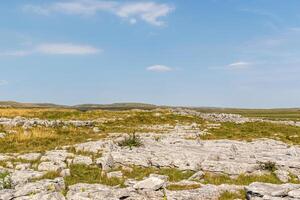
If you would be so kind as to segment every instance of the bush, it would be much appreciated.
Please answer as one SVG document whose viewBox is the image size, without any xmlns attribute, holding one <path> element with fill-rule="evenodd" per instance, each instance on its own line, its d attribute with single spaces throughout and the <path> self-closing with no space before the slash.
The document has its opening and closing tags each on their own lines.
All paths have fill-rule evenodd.
<svg viewBox="0 0 300 200">
<path fill-rule="evenodd" d="M 119 146 L 124 147 L 128 146 L 131 150 L 133 146 L 134 147 L 138 147 L 143 145 L 141 138 L 134 133 L 130 135 L 128 136 L 130 137 L 127 137 L 122 141 L 118 143 Z"/>
<path fill-rule="evenodd" d="M 266 170 L 272 172 L 274 172 L 276 169 L 276 165 L 275 163 L 271 161 L 266 161 L 268 162 L 258 162 L 260 167 L 262 170 Z"/>
</svg>

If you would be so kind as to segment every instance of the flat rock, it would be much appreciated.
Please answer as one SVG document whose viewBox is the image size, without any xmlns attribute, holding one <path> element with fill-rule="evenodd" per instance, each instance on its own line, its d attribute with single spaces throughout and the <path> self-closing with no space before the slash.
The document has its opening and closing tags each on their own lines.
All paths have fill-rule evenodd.
<svg viewBox="0 0 300 200">
<path fill-rule="evenodd" d="M 80 164 L 89 165 L 93 164 L 93 162 L 91 158 L 87 156 L 83 156 L 79 155 L 80 156 L 75 156 L 72 163 L 75 164 Z"/>
<path fill-rule="evenodd" d="M 150 177 L 144 180 L 138 182 L 132 187 L 138 190 L 151 190 L 155 191 L 162 188 L 166 186 L 166 181 L 157 177 L 152 177 L 154 176 Z"/>
<path fill-rule="evenodd" d="M 39 159 L 41 157 L 41 153 L 29 153 L 27 154 L 23 154 L 18 156 L 17 158 L 26 160 L 30 161 L 34 161 Z"/>
<path fill-rule="evenodd" d="M 54 162 L 49 161 L 47 162 L 41 162 L 38 166 L 38 170 L 41 171 L 55 171 L 57 172 L 62 170 L 67 167 L 66 166 L 66 164 L 65 163 L 60 161 Z"/>
</svg>

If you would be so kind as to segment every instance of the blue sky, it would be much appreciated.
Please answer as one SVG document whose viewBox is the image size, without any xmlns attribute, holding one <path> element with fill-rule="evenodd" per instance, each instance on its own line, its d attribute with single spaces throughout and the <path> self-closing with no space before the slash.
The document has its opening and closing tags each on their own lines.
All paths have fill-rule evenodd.
<svg viewBox="0 0 300 200">
<path fill-rule="evenodd" d="M 300 97 L 300 0 L 191 0 L 187 1 L 179 0 L 119 1 L 83 0 L 10 0 L 0 4 L 0 100 L 14 100 L 24 102 L 50 102 L 64 104 L 97 103 L 130 102 L 141 102 L 165 105 L 211 106 L 236 107 L 299 107 Z"/>
</svg>

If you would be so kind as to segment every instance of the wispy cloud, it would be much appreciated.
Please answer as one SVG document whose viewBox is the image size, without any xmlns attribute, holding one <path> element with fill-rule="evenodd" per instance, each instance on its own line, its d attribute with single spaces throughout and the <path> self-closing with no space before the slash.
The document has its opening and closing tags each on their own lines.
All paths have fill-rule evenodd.
<svg viewBox="0 0 300 200">
<path fill-rule="evenodd" d="M 252 63 L 241 61 L 236 62 L 232 63 L 227 66 L 229 70 L 230 69 L 235 70 L 243 69 L 247 69 L 251 64 Z"/>
<path fill-rule="evenodd" d="M 69 43 L 45 43 L 47 44 L 42 44 L 37 46 L 35 50 L 37 52 L 44 54 L 61 54 L 78 55 L 82 55 L 99 53 L 101 50 L 91 46 L 87 45 L 77 45 Z"/>
<path fill-rule="evenodd" d="M 152 65 L 154 66 L 150 66 L 146 68 L 147 71 L 158 72 L 169 72 L 173 70 L 172 68 L 164 65 Z"/>
<path fill-rule="evenodd" d="M 134 24 L 140 20 L 144 21 L 150 24 L 157 26 L 161 26 L 166 23 L 160 19 L 166 16 L 174 10 L 174 6 L 168 4 L 164 4 L 152 2 L 138 2 L 122 3 L 114 1 L 87 0 L 71 0 L 69 1 L 57 1 L 51 4 L 43 5 L 26 5 L 22 8 L 25 11 L 43 15 L 49 15 L 53 13 L 59 13 L 71 15 L 94 15 L 98 12 L 108 12 L 113 14 L 123 19 L 128 21 L 129 23 Z"/>
<path fill-rule="evenodd" d="M 0 80 L 0 86 L 2 86 L 8 84 L 8 81 L 4 80 Z"/>
<path fill-rule="evenodd" d="M 10 51 L 0 52 L 0 56 L 14 56 L 18 57 L 27 56 L 33 54 L 38 54 L 59 55 L 83 55 L 94 54 L 102 52 L 102 50 L 89 45 L 81 45 L 69 43 L 45 43 L 32 47 L 31 49 L 25 50 L 20 50 Z"/>
</svg>

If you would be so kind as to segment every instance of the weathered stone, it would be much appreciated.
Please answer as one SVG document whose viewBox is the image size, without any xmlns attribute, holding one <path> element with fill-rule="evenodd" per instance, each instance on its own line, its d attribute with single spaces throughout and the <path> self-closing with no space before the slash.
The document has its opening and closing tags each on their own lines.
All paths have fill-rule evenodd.
<svg viewBox="0 0 300 200">
<path fill-rule="evenodd" d="M 43 162 L 38 165 L 38 170 L 41 171 L 54 171 L 58 172 L 64 169 L 65 167 L 66 169 L 66 164 L 63 162 L 57 161 L 59 162 Z"/>
<path fill-rule="evenodd" d="M 123 177 L 123 173 L 120 171 L 113 171 L 115 172 L 111 172 L 107 173 L 107 177 L 110 178 L 117 178 L 121 179 Z"/>
<path fill-rule="evenodd" d="M 67 161 L 65 160 L 69 157 L 74 157 L 74 155 L 75 154 L 69 153 L 65 150 L 54 150 L 52 151 L 47 151 L 44 156 L 41 157 L 41 161 L 45 161 L 60 162 L 58 161 L 62 162 Z"/>
<path fill-rule="evenodd" d="M 277 178 L 284 183 L 286 183 L 291 179 L 289 175 L 289 172 L 284 170 L 277 170 L 274 172 Z"/>
<path fill-rule="evenodd" d="M 198 181 L 202 179 L 203 179 L 203 178 L 205 174 L 203 171 L 199 171 L 197 172 L 191 176 L 188 180 L 198 180 Z"/>
<path fill-rule="evenodd" d="M 153 190 L 155 191 L 162 188 L 166 186 L 166 181 L 162 179 L 155 177 L 150 177 L 146 179 L 138 182 L 133 186 L 135 189 L 142 190 Z"/>
<path fill-rule="evenodd" d="M 44 174 L 43 172 L 39 172 L 31 170 L 15 170 L 11 175 L 12 184 L 15 185 L 20 185 L 24 184 L 33 179 L 41 178 Z"/>
<path fill-rule="evenodd" d="M 131 188 L 115 188 L 98 184 L 84 184 L 80 183 L 80 184 L 73 185 L 69 187 L 69 190 L 66 196 L 68 200 L 115 200 L 123 199 L 130 200 L 153 200 L 162 199 L 163 197 L 163 192 L 161 191 L 143 191 L 137 192 L 135 189 Z"/>
<path fill-rule="evenodd" d="M 73 160 L 73 164 L 80 164 L 89 165 L 93 164 L 93 162 L 91 158 L 87 156 L 83 156 L 79 155 L 80 156 L 75 156 Z"/>
<path fill-rule="evenodd" d="M 99 165 L 102 169 L 103 171 L 107 171 L 113 169 L 114 165 L 115 165 L 114 160 L 114 159 L 111 154 L 112 153 L 108 153 L 106 154 L 102 157 L 96 160 L 97 165 Z"/>
<path fill-rule="evenodd" d="M 41 157 L 41 153 L 29 153 L 27 154 L 20 155 L 16 158 L 27 160 L 30 161 L 34 161 L 39 159 Z"/>
<path fill-rule="evenodd" d="M 61 178 L 57 178 L 53 180 L 46 179 L 48 180 L 41 180 L 36 182 L 28 183 L 24 185 L 20 186 L 18 186 L 15 188 L 16 192 L 14 194 L 15 197 L 21 197 L 33 194 L 41 193 L 46 192 L 48 193 L 59 192 L 66 188 L 65 187 L 64 180 Z"/>
<path fill-rule="evenodd" d="M 60 176 L 64 177 L 72 175 L 71 174 L 70 169 L 64 169 L 60 172 Z"/>
<path fill-rule="evenodd" d="M 255 182 L 246 187 L 247 196 L 251 199 L 255 198 L 256 197 L 260 197 L 263 199 L 268 199 L 266 198 L 272 199 L 276 197 L 279 197 L 283 199 L 289 199 L 289 197 L 287 196 L 293 197 L 292 195 L 297 195 L 297 191 L 299 190 L 300 186 L 300 184 L 285 184 L 279 185 L 267 183 L 263 183 Z M 296 190 L 294 193 L 290 191 L 293 191 Z M 290 192 L 291 195 L 289 195 Z"/>
<path fill-rule="evenodd" d="M 30 163 L 19 163 L 21 164 L 17 164 L 15 167 L 16 170 L 25 170 L 30 169 L 31 165 Z"/>
<path fill-rule="evenodd" d="M 4 138 L 6 135 L 6 133 L 0 132 L 0 138 Z"/>
</svg>

